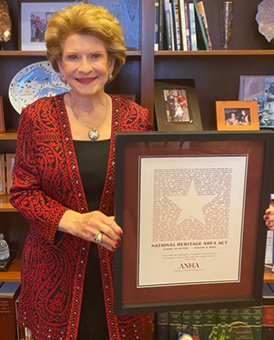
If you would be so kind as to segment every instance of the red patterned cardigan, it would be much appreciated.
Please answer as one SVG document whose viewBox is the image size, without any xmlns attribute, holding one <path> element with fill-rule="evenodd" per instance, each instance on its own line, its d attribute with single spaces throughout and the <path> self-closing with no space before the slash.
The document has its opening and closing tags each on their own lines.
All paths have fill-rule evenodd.
<svg viewBox="0 0 274 340">
<path fill-rule="evenodd" d="M 33 339 L 76 339 L 80 313 L 84 276 L 89 247 L 89 242 L 65 233 L 57 244 L 55 238 L 59 222 L 66 209 L 72 209 L 79 212 L 87 212 L 88 208 L 78 169 L 69 122 L 62 94 L 49 98 L 40 99 L 23 110 L 20 120 L 15 164 L 13 170 L 13 185 L 11 189 L 10 202 L 23 215 L 30 225 L 30 231 L 25 244 L 22 256 L 22 284 L 18 317 L 18 322 L 31 330 Z M 110 149 L 106 180 L 100 205 L 100 210 L 107 215 L 113 215 L 115 131 L 123 131 L 152 130 L 147 120 L 147 110 L 132 102 L 118 97 L 112 97 L 113 109 L 113 116 Z M 113 293 L 112 276 L 113 258 L 112 253 L 99 246 L 99 251 L 109 334 L 111 340 L 126 339 L 141 339 L 145 328 L 151 320 L 151 315 L 132 315 L 116 317 L 113 312 Z"/>
</svg>

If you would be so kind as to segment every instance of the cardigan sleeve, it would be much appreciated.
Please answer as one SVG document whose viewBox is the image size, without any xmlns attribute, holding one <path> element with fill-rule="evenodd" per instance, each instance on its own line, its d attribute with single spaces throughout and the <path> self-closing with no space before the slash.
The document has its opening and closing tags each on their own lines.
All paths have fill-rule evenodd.
<svg viewBox="0 0 274 340">
<path fill-rule="evenodd" d="M 18 131 L 18 136 L 15 161 L 13 168 L 12 179 L 13 184 L 10 190 L 10 202 L 24 217 L 31 226 L 33 232 L 35 232 L 46 238 L 49 242 L 53 243 L 60 219 L 68 208 L 63 205 L 55 199 L 46 194 L 42 188 L 41 179 L 36 158 L 37 152 L 35 148 L 35 143 L 33 131 L 33 123 L 32 116 L 30 111 L 34 110 L 35 106 L 30 107 L 23 109 L 20 119 Z"/>
</svg>

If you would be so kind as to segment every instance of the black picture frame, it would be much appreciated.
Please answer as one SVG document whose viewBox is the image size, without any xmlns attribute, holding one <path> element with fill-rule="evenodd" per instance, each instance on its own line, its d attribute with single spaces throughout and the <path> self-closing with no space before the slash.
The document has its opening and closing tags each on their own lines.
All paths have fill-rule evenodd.
<svg viewBox="0 0 274 340">
<path fill-rule="evenodd" d="M 211 131 L 195 132 L 172 132 L 168 133 L 160 132 L 117 132 L 116 137 L 116 150 L 115 171 L 116 175 L 115 192 L 115 220 L 124 230 L 121 246 L 117 249 L 114 255 L 114 308 L 115 314 L 145 313 L 168 311 L 172 310 L 178 311 L 198 309 L 225 308 L 234 308 L 261 305 L 262 301 L 262 294 L 266 237 L 267 230 L 262 217 L 269 204 L 274 154 L 274 133 L 270 131 L 231 131 L 227 132 Z M 243 217 L 243 232 L 241 240 L 243 245 L 240 269 L 239 282 L 229 283 L 172 285 L 172 286 L 137 288 L 139 220 L 139 161 L 141 157 L 185 156 L 184 155 L 200 156 L 235 155 L 248 155 L 247 184 Z"/>
<path fill-rule="evenodd" d="M 176 83 L 170 83 L 166 81 L 154 81 L 154 94 L 155 112 L 158 131 L 166 132 L 171 131 L 202 131 L 202 124 L 198 100 L 196 92 L 195 86 L 185 85 L 185 80 L 178 81 L 177 79 Z"/>
</svg>

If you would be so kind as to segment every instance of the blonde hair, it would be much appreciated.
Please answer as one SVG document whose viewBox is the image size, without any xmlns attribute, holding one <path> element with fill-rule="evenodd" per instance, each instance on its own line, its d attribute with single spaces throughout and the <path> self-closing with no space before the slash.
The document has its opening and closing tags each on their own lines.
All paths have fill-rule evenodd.
<svg viewBox="0 0 274 340">
<path fill-rule="evenodd" d="M 107 10 L 102 7 L 84 3 L 76 5 L 71 5 L 68 7 L 55 13 L 47 22 L 47 29 L 45 35 L 45 39 L 47 50 L 47 58 L 51 63 L 55 71 L 59 72 L 59 69 L 57 61 L 62 58 L 63 46 L 63 42 L 72 34 L 84 34 L 94 36 L 100 39 L 104 42 L 109 57 L 114 58 L 115 62 L 114 69 L 112 74 L 114 79 L 119 72 L 126 59 L 126 49 L 121 26 L 116 18 Z"/>
</svg>

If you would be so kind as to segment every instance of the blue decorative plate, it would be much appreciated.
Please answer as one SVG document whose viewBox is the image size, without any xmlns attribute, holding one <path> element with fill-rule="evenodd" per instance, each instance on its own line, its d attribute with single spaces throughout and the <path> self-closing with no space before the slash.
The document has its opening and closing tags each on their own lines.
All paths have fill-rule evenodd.
<svg viewBox="0 0 274 340">
<path fill-rule="evenodd" d="M 31 64 L 24 68 L 15 75 L 10 84 L 9 89 L 9 99 L 12 105 L 16 111 L 20 114 L 23 108 L 40 98 L 45 97 L 49 97 L 69 91 L 70 87 L 62 82 L 59 77 L 61 75 L 57 72 L 55 72 L 51 65 L 48 61 L 42 61 L 35 63 Z"/>
</svg>

